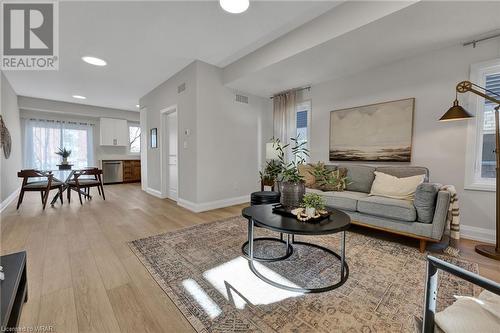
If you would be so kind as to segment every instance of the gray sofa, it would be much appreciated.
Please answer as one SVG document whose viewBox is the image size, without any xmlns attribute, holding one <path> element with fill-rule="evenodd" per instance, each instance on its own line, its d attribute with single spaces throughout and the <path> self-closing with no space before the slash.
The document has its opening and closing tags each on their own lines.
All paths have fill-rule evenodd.
<svg viewBox="0 0 500 333">
<path fill-rule="evenodd" d="M 352 223 L 419 239 L 421 252 L 425 251 L 427 241 L 436 242 L 440 241 L 443 235 L 446 224 L 446 218 L 450 200 L 449 192 L 439 190 L 440 185 L 428 183 L 429 175 L 428 169 L 424 167 L 408 166 L 385 166 L 375 167 L 363 165 L 353 164 L 340 166 L 346 169 L 350 182 L 347 186 L 345 191 L 339 192 L 325 192 L 315 189 L 307 188 L 306 191 L 317 193 L 324 197 L 327 205 L 342 210 L 351 216 Z M 378 171 L 398 177 L 406 177 L 425 174 L 425 181 L 417 189 L 414 201 L 402 200 L 369 195 L 375 176 L 373 171 Z M 331 169 L 337 169 L 336 165 L 327 165 Z"/>
</svg>

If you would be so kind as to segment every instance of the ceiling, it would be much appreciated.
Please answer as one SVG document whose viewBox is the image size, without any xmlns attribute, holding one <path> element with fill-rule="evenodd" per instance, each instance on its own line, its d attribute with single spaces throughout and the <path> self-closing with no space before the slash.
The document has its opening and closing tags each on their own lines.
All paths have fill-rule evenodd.
<svg viewBox="0 0 500 333">
<path fill-rule="evenodd" d="M 248 11 L 238 15 L 227 14 L 219 6 L 218 1 L 166 1 L 162 2 L 128 1 L 100 2 L 66 1 L 59 4 L 59 56 L 60 62 L 59 71 L 4 71 L 7 78 L 18 95 L 130 110 L 138 110 L 135 106 L 142 96 L 196 59 L 222 67 L 253 51 L 334 7 L 340 2 L 322 1 L 252 1 Z M 81 61 L 81 56 L 89 55 L 101 58 L 109 62 L 107 67 L 95 67 Z M 83 101 L 74 100 L 71 95 L 82 95 L 88 98 Z"/>
<path fill-rule="evenodd" d="M 262 96 L 270 96 L 277 92 L 292 88 L 304 86 L 347 76 L 433 50 L 459 44 L 500 29 L 500 1 L 484 2 L 471 2 L 426 1 L 417 3 L 390 15 L 295 55 L 235 80 L 227 85 L 236 89 Z"/>
</svg>

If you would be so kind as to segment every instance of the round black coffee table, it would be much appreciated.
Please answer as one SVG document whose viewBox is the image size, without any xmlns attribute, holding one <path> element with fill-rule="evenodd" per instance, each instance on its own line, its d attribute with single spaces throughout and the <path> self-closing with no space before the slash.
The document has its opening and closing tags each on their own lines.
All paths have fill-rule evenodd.
<svg viewBox="0 0 500 333">
<path fill-rule="evenodd" d="M 339 210 L 332 209 L 332 214 L 326 219 L 318 223 L 312 223 L 302 222 L 293 217 L 289 217 L 273 213 L 273 204 L 247 207 L 242 210 L 242 216 L 248 219 L 248 254 L 249 266 L 252 272 L 263 281 L 278 288 L 294 292 L 313 293 L 328 291 L 339 287 L 346 282 L 349 274 L 349 268 L 345 258 L 345 231 L 350 227 L 351 219 L 347 214 Z M 254 226 L 261 227 L 287 235 L 286 247 L 287 255 L 289 246 L 293 248 L 293 243 L 316 248 L 322 250 L 338 259 L 341 264 L 340 282 L 327 286 L 318 288 L 300 288 L 292 287 L 275 282 L 264 276 L 254 267 Z M 341 253 L 340 255 L 333 251 L 320 245 L 294 240 L 294 235 L 309 235 L 307 236 L 334 234 L 342 231 L 341 244 Z"/>
</svg>

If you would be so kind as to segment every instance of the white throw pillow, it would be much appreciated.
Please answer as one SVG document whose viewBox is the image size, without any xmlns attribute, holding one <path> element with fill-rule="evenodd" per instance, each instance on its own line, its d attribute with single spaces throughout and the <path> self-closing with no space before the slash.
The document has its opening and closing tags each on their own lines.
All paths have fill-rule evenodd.
<svg viewBox="0 0 500 333">
<path fill-rule="evenodd" d="M 467 333 L 471 332 L 492 333 L 500 332 L 500 296 L 494 294 L 485 290 L 477 298 L 471 297 L 466 297 L 454 296 L 458 299 L 452 305 L 435 315 L 435 323 L 444 333 Z"/>
<path fill-rule="evenodd" d="M 416 189 L 419 184 L 423 183 L 426 175 L 420 175 L 402 178 L 400 178 L 390 175 L 381 172 L 375 171 L 375 179 L 372 185 L 370 195 L 374 195 L 379 196 L 397 199 L 413 200 Z"/>
</svg>

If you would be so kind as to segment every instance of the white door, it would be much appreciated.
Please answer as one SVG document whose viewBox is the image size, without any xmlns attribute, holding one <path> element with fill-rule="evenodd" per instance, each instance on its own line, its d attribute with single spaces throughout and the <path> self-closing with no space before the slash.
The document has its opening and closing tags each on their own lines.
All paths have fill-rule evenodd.
<svg viewBox="0 0 500 333">
<path fill-rule="evenodd" d="M 168 197 L 173 200 L 177 200 L 178 182 L 178 162 L 177 164 L 178 156 L 178 139 L 177 116 L 177 112 L 172 112 L 167 115 L 167 124 L 168 146 Z"/>
</svg>

